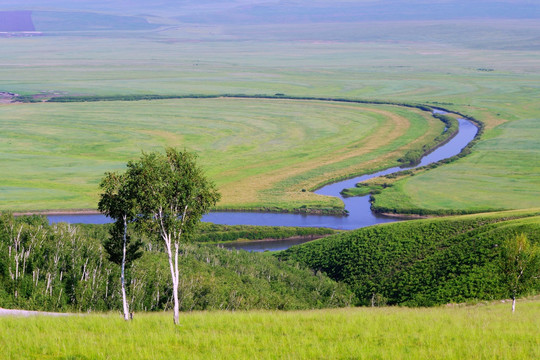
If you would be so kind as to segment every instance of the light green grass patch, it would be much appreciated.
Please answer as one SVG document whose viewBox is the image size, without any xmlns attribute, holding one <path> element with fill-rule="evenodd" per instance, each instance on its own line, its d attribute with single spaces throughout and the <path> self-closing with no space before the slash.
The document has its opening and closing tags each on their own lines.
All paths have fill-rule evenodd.
<svg viewBox="0 0 540 360">
<path fill-rule="evenodd" d="M 394 359 L 462 359 L 493 358 L 532 359 L 540 356 L 540 349 L 538 340 L 540 308 L 539 301 L 518 302 L 516 314 L 511 314 L 509 303 L 460 307 L 445 307 L 425 309 L 389 308 L 366 308 L 289 312 L 208 312 L 181 314 L 179 327 L 173 326 L 171 314 L 135 314 L 134 322 L 126 323 L 118 314 L 55 318 L 43 317 L 19 318 L 0 317 L 0 344 L 3 356 L 8 359 L 22 358 L 29 359 L 63 358 L 76 359 L 150 359 L 273 359 L 278 358 L 301 359 L 371 359 L 375 358 Z"/>
<path fill-rule="evenodd" d="M 18 210 L 96 208 L 99 181 L 106 171 L 123 170 L 127 161 L 137 159 L 143 151 L 162 151 L 167 145 L 197 152 L 209 177 L 216 182 L 223 194 L 222 207 L 252 207 L 273 206 L 281 208 L 300 206 L 340 206 L 335 200 L 300 191 L 302 187 L 310 188 L 319 182 L 330 179 L 337 173 L 352 173 L 368 160 L 372 161 L 408 145 L 411 141 L 423 136 L 433 138 L 442 131 L 442 123 L 421 112 L 391 106 L 312 101 L 225 98 L 221 99 L 188 99 L 122 102 L 46 103 L 1 106 L 0 111 L 0 125 L 3 130 L 0 136 L 0 167 L 10 170 L 0 173 L 0 182 L 4 188 L 1 208 Z M 277 187 L 273 197 L 259 196 L 260 192 Z M 290 195 L 291 189 L 299 194 L 297 199 Z M 387 141 L 380 133 L 394 138 Z M 397 156 L 384 161 L 395 161 Z"/>
<path fill-rule="evenodd" d="M 454 163 L 402 180 L 375 197 L 378 206 L 397 208 L 418 208 L 432 210 L 451 210 L 508 209 L 530 208 L 537 207 L 540 203 L 540 141 L 540 121 L 536 119 L 528 119 L 505 124 L 496 129 L 497 136 L 488 139 L 475 146 L 473 154 Z"/>
</svg>

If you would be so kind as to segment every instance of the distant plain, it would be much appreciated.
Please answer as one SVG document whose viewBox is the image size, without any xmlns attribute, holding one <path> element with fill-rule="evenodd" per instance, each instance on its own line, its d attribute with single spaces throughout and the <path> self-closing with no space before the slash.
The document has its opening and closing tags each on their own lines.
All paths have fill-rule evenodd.
<svg viewBox="0 0 540 360">
<path fill-rule="evenodd" d="M 539 147 L 532 145 L 523 149 L 523 134 L 532 142 L 539 137 L 540 108 L 534 99 L 540 98 L 539 25 L 533 21 L 464 21 L 453 22 L 440 21 L 310 25 L 262 26 L 220 26 L 190 25 L 161 31 L 75 32 L 58 32 L 53 36 L 22 38 L 0 38 L 0 79 L 0 91 L 10 91 L 22 94 L 62 95 L 173 94 L 222 94 L 227 93 L 343 97 L 373 100 L 425 103 L 473 115 L 488 127 L 483 139 L 473 150 L 474 154 L 451 165 L 438 168 L 396 185 L 387 197 L 406 198 L 415 206 L 423 208 L 472 209 L 478 206 L 509 209 L 535 206 L 540 202 Z M 76 185 L 83 177 L 93 185 L 77 195 L 47 193 L 40 186 L 22 185 L 29 180 L 25 172 L 6 162 L 18 157 L 26 143 L 4 138 L 2 142 L 3 168 L 10 168 L 9 181 L 3 181 L 3 194 L 10 194 L 6 186 L 20 187 L 11 198 L 4 198 L 2 208 L 27 209 L 95 207 L 98 180 L 104 171 L 122 168 L 120 164 L 137 155 L 140 150 L 166 145 L 162 139 L 147 147 L 135 145 L 114 157 L 114 164 L 105 161 L 90 174 L 74 166 L 69 182 Z M 1 105 L 2 118 L 38 118 L 42 110 L 54 106 L 37 104 L 15 105 Z M 43 178 L 52 164 L 17 162 L 19 166 L 40 174 L 35 178 Z M 284 206 L 267 192 L 256 200 L 257 206 Z M 211 157 L 200 153 L 211 176 L 221 170 L 213 165 Z M 57 115 L 86 105 L 55 104 Z M 160 102 L 153 102 L 144 108 L 148 118 L 159 112 Z M 109 108 L 112 104 L 94 103 L 95 115 L 100 117 L 100 108 Z M 120 117 L 129 124 L 129 108 L 137 108 L 137 103 L 124 104 L 128 115 Z M 502 141 L 505 149 L 494 153 L 493 146 Z M 367 166 L 359 164 L 350 168 L 351 174 Z M 316 145 L 308 156 L 317 157 Z M 53 187 L 66 189 L 60 180 Z M 255 203 L 243 201 L 242 205 L 250 207 Z M 512 171 L 505 170 L 510 162 L 514 167 Z M 310 186 L 324 179 L 310 180 Z M 395 165 L 388 158 L 383 164 Z M 226 181 L 215 178 L 221 186 Z M 320 112 L 319 118 L 329 118 Z M 482 179 L 481 185 L 473 179 Z"/>
</svg>

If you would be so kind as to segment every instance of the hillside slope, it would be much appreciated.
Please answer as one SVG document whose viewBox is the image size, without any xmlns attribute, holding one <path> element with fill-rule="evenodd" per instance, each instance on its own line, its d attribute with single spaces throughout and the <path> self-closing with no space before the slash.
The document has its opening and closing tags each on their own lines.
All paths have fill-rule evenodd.
<svg viewBox="0 0 540 360">
<path fill-rule="evenodd" d="M 329 237 L 291 248 L 278 256 L 282 259 L 293 260 L 325 273 L 334 280 L 345 282 L 355 293 L 362 305 L 375 304 L 396 304 L 412 306 L 429 306 L 453 302 L 463 302 L 475 299 L 499 299 L 508 297 L 502 282 L 497 262 L 502 241 L 522 233 L 527 235 L 531 242 L 540 243 L 540 211 L 522 211 L 518 212 L 506 212 L 414 221 L 371 227 Z M 531 292 L 539 293 L 540 289 L 538 282 Z"/>
</svg>

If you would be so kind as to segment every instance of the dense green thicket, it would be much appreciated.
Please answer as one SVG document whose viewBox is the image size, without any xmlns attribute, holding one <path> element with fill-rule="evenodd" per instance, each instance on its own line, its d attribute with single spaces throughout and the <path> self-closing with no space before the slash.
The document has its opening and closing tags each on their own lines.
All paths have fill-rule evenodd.
<svg viewBox="0 0 540 360">
<path fill-rule="evenodd" d="M 362 305 L 375 304 L 396 304 L 414 306 L 429 306 L 453 302 L 463 302 L 474 299 L 497 299 L 509 297 L 499 269 L 500 245 L 505 240 L 522 233 L 527 235 L 531 242 L 540 242 L 540 217 L 538 212 L 508 212 L 495 214 L 412 221 L 366 228 L 329 237 L 291 248 L 278 255 L 280 259 L 297 261 L 317 271 L 322 271 L 335 280 L 347 283 Z M 528 291 L 540 293 L 540 285 L 537 281 Z"/>
<path fill-rule="evenodd" d="M 292 227 L 270 226 L 233 225 L 221 225 L 210 223 L 202 223 L 193 236 L 193 242 L 208 242 L 213 243 L 235 241 L 240 239 L 247 240 L 282 239 L 297 237 L 314 237 L 333 234 L 337 232 L 332 229 L 308 227 Z"/>
<path fill-rule="evenodd" d="M 109 261 L 102 245 L 103 239 L 108 235 L 107 226 L 88 225 L 84 226 L 73 226 L 65 224 L 49 225 L 44 217 L 25 217 L 15 218 L 7 213 L 0 216 L 0 307 L 33 309 L 37 310 L 90 311 L 120 310 L 121 306 L 119 267 Z M 346 306 L 352 302 L 353 295 L 346 288 L 325 276 L 297 266 L 293 266 L 268 255 L 220 249 L 213 245 L 183 245 L 180 266 L 180 298 L 182 310 L 226 309 L 301 309 Z M 127 273 L 128 295 L 131 309 L 135 311 L 169 309 L 172 304 L 172 294 L 167 257 L 156 243 L 144 238 L 146 251 L 143 257 L 135 261 Z"/>
<path fill-rule="evenodd" d="M 48 98 L 47 102 L 87 102 L 110 101 L 130 101 L 153 100 L 176 99 L 218 98 L 222 97 L 229 98 L 266 99 L 308 100 L 319 101 L 327 101 L 344 102 L 364 104 L 393 105 L 419 109 L 430 112 L 434 110 L 428 105 L 414 103 L 374 100 L 368 100 L 349 98 L 327 97 L 301 96 L 293 96 L 279 93 L 273 95 L 263 94 L 196 94 L 174 95 L 145 94 L 115 95 L 101 96 L 97 95 L 73 96 L 61 96 Z M 32 96 L 18 96 L 17 100 L 23 102 L 32 102 Z"/>
</svg>

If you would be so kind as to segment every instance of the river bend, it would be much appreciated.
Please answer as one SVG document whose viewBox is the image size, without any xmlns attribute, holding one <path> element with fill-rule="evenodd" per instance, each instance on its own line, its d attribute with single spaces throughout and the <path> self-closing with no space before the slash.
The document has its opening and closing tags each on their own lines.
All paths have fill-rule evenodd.
<svg viewBox="0 0 540 360">
<path fill-rule="evenodd" d="M 339 193 L 344 189 L 353 187 L 358 183 L 376 177 L 393 173 L 399 171 L 426 165 L 457 155 L 476 135 L 479 129 L 468 119 L 459 119 L 459 131 L 450 141 L 424 156 L 418 165 L 410 167 L 395 167 L 371 174 L 364 175 L 327 185 L 315 191 L 316 194 L 338 197 L 343 201 L 349 216 L 315 215 L 280 213 L 240 212 L 212 212 L 204 216 L 202 221 L 229 225 L 297 226 L 308 227 L 325 227 L 342 230 L 350 230 L 383 223 L 400 221 L 393 217 L 389 217 L 372 212 L 370 208 L 370 196 L 354 197 L 344 197 Z M 62 222 L 75 223 L 98 224 L 108 223 L 112 221 L 103 215 L 95 214 L 52 215 L 48 216 L 50 223 Z M 282 241 L 247 242 L 228 245 L 231 247 L 239 248 L 251 251 L 282 250 L 301 242 L 298 241 L 292 242 Z M 434 110 L 438 113 L 445 112 Z"/>
</svg>

